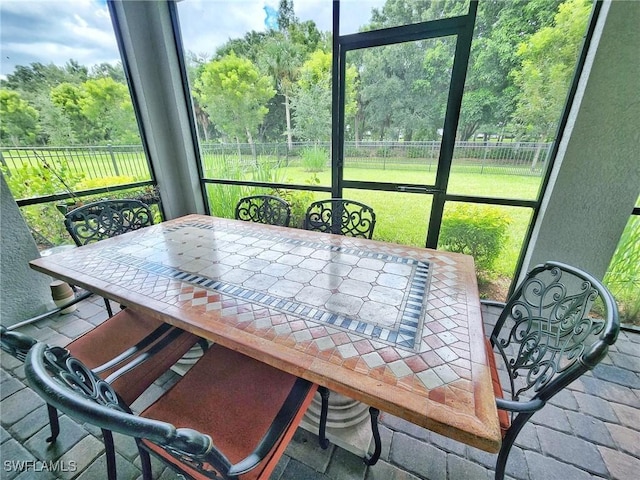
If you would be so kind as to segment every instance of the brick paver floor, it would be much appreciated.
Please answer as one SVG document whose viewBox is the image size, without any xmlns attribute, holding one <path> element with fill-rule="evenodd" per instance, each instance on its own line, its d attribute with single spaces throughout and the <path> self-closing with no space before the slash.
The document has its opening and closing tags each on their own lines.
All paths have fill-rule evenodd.
<svg viewBox="0 0 640 480">
<path fill-rule="evenodd" d="M 637 478 L 640 471 L 640 333 L 622 331 L 617 342 L 600 365 L 559 394 L 540 412 L 536 413 L 520 435 L 507 464 L 507 477 L 519 480 L 593 480 L 597 479 L 628 480 Z M 299 429 L 272 477 L 276 480 L 488 480 L 492 478 L 496 456 L 465 445 L 411 424 L 394 416 L 383 414 L 381 422 L 383 449 L 380 461 L 375 466 L 367 467 L 360 458 L 338 447 L 321 450 L 314 435 Z M 45 441 L 49 431 L 46 409 L 43 401 L 26 385 L 22 363 L 2 351 L 0 379 L 0 479 L 58 479 L 101 480 L 106 478 L 104 450 L 99 429 L 87 424 L 80 424 L 65 416 L 61 416 L 61 433 L 56 443 L 50 446 Z M 52 317 L 24 327 L 19 330 L 49 344 L 63 345 L 108 318 L 100 297 L 93 297 L 79 304 L 76 312 Z M 142 478 L 134 439 L 116 435 L 118 478 L 125 480 Z M 140 409 L 178 379 L 177 373 L 167 372 L 132 406 Z M 153 461 L 154 478 L 165 480 L 183 478 L 158 462 Z M 485 321 L 489 330 L 496 312 L 485 306 Z"/>
</svg>

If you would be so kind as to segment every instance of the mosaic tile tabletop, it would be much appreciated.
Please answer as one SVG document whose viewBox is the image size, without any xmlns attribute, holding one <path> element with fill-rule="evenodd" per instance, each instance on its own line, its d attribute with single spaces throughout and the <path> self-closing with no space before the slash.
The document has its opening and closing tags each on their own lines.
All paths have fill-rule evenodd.
<svg viewBox="0 0 640 480">
<path fill-rule="evenodd" d="M 480 308 L 472 258 L 464 255 L 301 230 L 195 215 L 191 215 L 32 262 L 31 267 L 88 289 L 281 368 L 420 425 L 488 451 L 498 451 L 500 434 L 484 343 Z"/>
</svg>

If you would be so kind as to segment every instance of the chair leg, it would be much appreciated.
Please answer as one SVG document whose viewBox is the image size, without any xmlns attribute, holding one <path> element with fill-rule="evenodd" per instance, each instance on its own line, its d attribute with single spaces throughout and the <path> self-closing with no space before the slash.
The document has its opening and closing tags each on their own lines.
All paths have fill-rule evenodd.
<svg viewBox="0 0 640 480">
<path fill-rule="evenodd" d="M 204 355 L 205 352 L 206 353 L 209 347 L 209 344 L 207 340 L 203 338 L 202 338 L 198 340 L 197 343 L 202 350 Z"/>
<path fill-rule="evenodd" d="M 58 415 L 57 413 L 57 409 L 49 404 L 47 404 L 47 408 L 50 426 L 51 432 L 51 436 L 46 439 L 46 442 L 51 443 L 55 442 L 60 432 Z"/>
<path fill-rule="evenodd" d="M 506 465 L 510 451 L 519 433 L 529 419 L 535 412 L 525 412 L 517 415 L 514 419 L 504 438 L 503 439 L 501 449 L 500 449 L 496 463 L 495 476 L 495 480 L 503 480 L 505 475 Z"/>
<path fill-rule="evenodd" d="M 103 438 L 105 446 L 105 452 L 107 467 L 108 480 L 117 480 L 116 461 L 114 444 L 112 432 L 108 430 L 102 429 Z"/>
<path fill-rule="evenodd" d="M 321 411 L 319 429 L 319 443 L 322 449 L 328 448 L 330 442 L 326 437 L 326 428 L 328 409 L 328 403 L 330 392 L 326 387 L 320 386 L 318 390 L 321 396 L 322 401 L 321 406 Z"/>
<path fill-rule="evenodd" d="M 369 409 L 371 420 L 371 424 L 374 442 L 374 451 L 371 456 L 363 458 L 366 465 L 372 466 L 376 464 L 379 459 L 381 452 L 381 440 L 379 432 L 378 423 L 378 419 L 380 411 L 377 408 L 371 407 Z"/>
<path fill-rule="evenodd" d="M 152 474 L 150 457 L 149 453 L 146 449 L 141 446 L 140 441 L 136 439 L 137 446 L 141 462 L 141 465 L 143 480 L 152 480 Z"/>
<path fill-rule="evenodd" d="M 106 298 L 104 298 L 105 306 L 108 313 L 109 318 L 113 316 L 112 307 L 111 309 L 110 301 Z"/>
</svg>

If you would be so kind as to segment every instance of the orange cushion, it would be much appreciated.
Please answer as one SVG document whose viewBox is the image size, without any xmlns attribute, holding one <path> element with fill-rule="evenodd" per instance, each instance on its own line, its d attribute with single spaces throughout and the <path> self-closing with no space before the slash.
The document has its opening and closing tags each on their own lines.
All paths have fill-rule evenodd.
<svg viewBox="0 0 640 480">
<path fill-rule="evenodd" d="M 296 381 L 297 377 L 229 349 L 216 344 L 198 361 L 176 385 L 140 415 L 168 422 L 179 428 L 192 428 L 211 436 L 215 445 L 232 463 L 236 463 L 250 454 L 268 429 Z M 315 393 L 317 387 L 315 384 L 309 391 L 301 408 L 290 425 L 285 435 L 258 466 L 240 478 L 244 480 L 268 477 L 287 446 Z M 147 447 L 196 478 L 207 478 L 183 464 L 152 443 L 144 442 Z"/>
<path fill-rule="evenodd" d="M 494 395 L 498 398 L 504 398 L 504 393 L 500 382 L 495 358 L 495 354 L 493 350 L 489 339 L 485 338 L 486 349 L 489 360 L 489 364 L 491 373 Z M 508 411 L 498 409 L 498 414 L 501 431 L 503 439 L 510 426 L 510 416 Z"/>
<path fill-rule="evenodd" d="M 101 324 L 70 343 L 66 348 L 89 368 L 94 368 L 110 360 L 138 342 L 162 325 L 162 322 L 135 312 L 128 308 L 121 311 Z M 120 377 L 113 382 L 113 387 L 129 405 L 134 401 L 160 376 L 165 372 L 195 344 L 199 337 L 189 333 L 185 332 L 160 353 L 153 356 L 141 365 Z M 100 377 L 105 378 L 122 365 L 116 367 L 101 373 Z"/>
</svg>

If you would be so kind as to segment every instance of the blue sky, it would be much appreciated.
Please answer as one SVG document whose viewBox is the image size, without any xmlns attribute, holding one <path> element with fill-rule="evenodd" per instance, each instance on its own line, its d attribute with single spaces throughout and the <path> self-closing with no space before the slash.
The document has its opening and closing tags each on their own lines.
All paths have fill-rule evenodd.
<svg viewBox="0 0 640 480">
<path fill-rule="evenodd" d="M 105 0 L 1 0 L 0 5 L 0 73 L 4 76 L 12 72 L 16 65 L 28 65 L 33 62 L 52 63 L 62 66 L 70 57 L 87 66 L 103 62 L 115 62 L 120 60 Z M 182 0 L 178 4 L 185 49 L 200 53 L 211 53 L 230 38 L 236 38 L 251 30 L 265 31 L 265 5 L 277 8 L 278 0 Z M 342 33 L 352 33 L 369 20 L 372 7 L 381 7 L 385 0 L 342 0 Z M 332 0 L 294 0 L 295 15 L 302 20 L 314 20 L 320 30 L 331 30 Z"/>
</svg>

